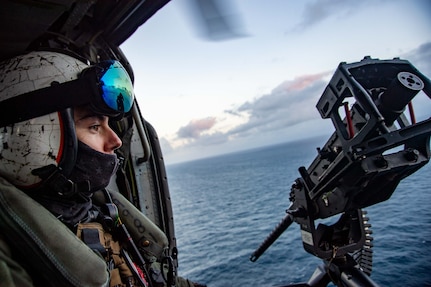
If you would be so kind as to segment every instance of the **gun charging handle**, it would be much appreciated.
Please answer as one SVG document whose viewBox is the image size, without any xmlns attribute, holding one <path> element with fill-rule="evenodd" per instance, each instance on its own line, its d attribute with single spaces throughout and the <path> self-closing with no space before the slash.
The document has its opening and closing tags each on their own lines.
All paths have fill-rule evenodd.
<svg viewBox="0 0 431 287">
<path fill-rule="evenodd" d="M 252 254 L 250 258 L 250 261 L 254 262 L 270 247 L 287 228 L 292 224 L 293 220 L 293 216 L 289 213 L 287 213 L 287 214 L 282 220 L 268 236 L 262 243 Z"/>
</svg>

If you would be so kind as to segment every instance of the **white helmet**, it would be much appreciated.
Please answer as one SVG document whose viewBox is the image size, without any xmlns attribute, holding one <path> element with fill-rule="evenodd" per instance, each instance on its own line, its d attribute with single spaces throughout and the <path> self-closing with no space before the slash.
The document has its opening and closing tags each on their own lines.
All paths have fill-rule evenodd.
<svg viewBox="0 0 431 287">
<path fill-rule="evenodd" d="M 62 178 L 66 180 L 76 161 L 77 143 L 72 111 L 71 107 L 85 104 L 89 104 L 102 115 L 117 116 L 129 111 L 134 101 L 132 84 L 128 75 L 119 62 L 115 61 L 107 61 L 91 66 L 76 58 L 62 53 L 46 51 L 37 51 L 0 62 L 0 125 L 1 129 L 0 138 L 1 142 L 0 151 L 0 174 L 13 184 L 24 189 L 36 187 L 45 179 L 52 178 L 55 169 L 57 175 L 60 170 Z"/>
</svg>

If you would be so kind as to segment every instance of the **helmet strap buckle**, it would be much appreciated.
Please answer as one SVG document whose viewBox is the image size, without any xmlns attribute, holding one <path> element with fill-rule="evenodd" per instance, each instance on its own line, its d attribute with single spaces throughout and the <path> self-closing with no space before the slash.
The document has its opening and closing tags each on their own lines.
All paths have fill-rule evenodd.
<svg viewBox="0 0 431 287">
<path fill-rule="evenodd" d="M 81 191 L 90 191 L 90 183 L 87 181 L 80 183 L 75 183 L 64 176 L 61 168 L 52 164 L 33 170 L 32 174 L 39 176 L 43 181 L 43 185 L 49 187 L 49 190 L 54 191 L 58 195 L 62 197 L 69 198 Z"/>
</svg>

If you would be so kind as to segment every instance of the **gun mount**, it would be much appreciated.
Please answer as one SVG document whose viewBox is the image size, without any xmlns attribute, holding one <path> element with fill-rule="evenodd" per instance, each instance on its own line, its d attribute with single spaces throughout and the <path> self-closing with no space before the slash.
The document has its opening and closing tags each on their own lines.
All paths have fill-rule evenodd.
<svg viewBox="0 0 431 287">
<path fill-rule="evenodd" d="M 371 272 L 371 261 L 368 268 L 357 268 L 358 261 L 350 254 L 363 248 L 371 240 L 368 221 L 361 209 L 389 199 L 402 179 L 407 177 L 429 162 L 430 152 L 431 118 L 416 123 L 412 102 L 413 98 L 421 91 L 431 99 L 431 81 L 407 61 L 396 58 L 392 60 L 381 60 L 365 57 L 362 61 L 349 64 L 341 62 L 324 91 L 316 106 L 322 118 L 332 120 L 335 130 L 324 146 L 317 149 L 317 156 L 308 168 L 299 167 L 300 176 L 292 185 L 289 199 L 291 204 L 285 217 L 281 222 L 250 257 L 250 261 L 256 261 L 265 251 L 293 222 L 297 222 L 300 226 L 304 250 L 324 260 L 326 264 L 325 268 L 317 270 L 308 284 L 299 286 L 324 286 L 331 281 L 340 286 L 376 286 L 368 276 Z M 329 226 L 322 224 L 315 226 L 315 220 L 331 217 L 340 214 L 338 222 Z M 406 114 L 406 107 L 410 114 L 409 120 Z M 350 109 L 348 100 L 353 101 Z"/>
</svg>

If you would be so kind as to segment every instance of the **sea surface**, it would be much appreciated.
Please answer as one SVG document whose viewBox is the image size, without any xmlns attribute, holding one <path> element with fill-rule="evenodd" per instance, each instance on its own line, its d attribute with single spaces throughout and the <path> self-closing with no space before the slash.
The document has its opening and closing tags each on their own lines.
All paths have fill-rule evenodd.
<svg viewBox="0 0 431 287">
<path fill-rule="evenodd" d="M 167 166 L 168 177 L 174 213 L 176 234 L 179 251 L 179 274 L 198 282 L 205 283 L 210 287 L 233 286 L 276 286 L 307 281 L 321 261 L 303 249 L 298 224 L 293 223 L 267 251 L 254 263 L 250 261 L 249 257 L 285 215 L 285 211 L 289 205 L 288 196 L 292 182 L 299 177 L 298 168 L 302 166 L 308 167 L 317 154 L 316 147 L 323 146 L 327 138 L 315 138 L 298 142 L 294 142 Z M 367 208 L 373 232 L 373 270 L 371 278 L 381 286 L 431 286 L 431 164 L 428 164 L 417 172 L 402 181 L 390 199 L 386 201 Z"/>
</svg>

